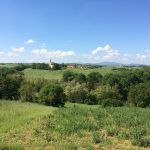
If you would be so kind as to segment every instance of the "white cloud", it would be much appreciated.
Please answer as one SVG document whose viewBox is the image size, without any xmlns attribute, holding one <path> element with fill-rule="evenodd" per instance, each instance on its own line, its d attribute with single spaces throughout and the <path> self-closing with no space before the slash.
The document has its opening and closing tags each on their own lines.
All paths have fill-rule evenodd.
<svg viewBox="0 0 150 150">
<path fill-rule="evenodd" d="M 12 47 L 11 46 L 11 51 L 7 52 L 7 55 L 10 56 L 20 56 L 20 52 L 21 53 L 25 52 L 25 48 L 23 47 L 18 48 Z"/>
<path fill-rule="evenodd" d="M 146 59 L 149 55 L 141 54 L 137 53 L 139 54 L 136 54 L 136 59 L 138 60 L 142 60 Z"/>
<path fill-rule="evenodd" d="M 113 48 L 109 45 L 105 45 L 104 47 L 97 47 L 94 51 L 93 49 L 92 54 L 97 54 L 99 52 L 104 52 L 111 53 L 115 51 L 117 51 L 117 50 Z"/>
<path fill-rule="evenodd" d="M 19 54 L 14 52 L 8 52 L 8 54 L 7 52 L 8 56 L 19 56 Z"/>
<path fill-rule="evenodd" d="M 6 52 L 0 51 L 0 55 L 4 55 L 5 53 Z"/>
<path fill-rule="evenodd" d="M 25 48 L 23 47 L 17 48 L 13 47 L 11 48 L 13 52 L 18 53 L 24 52 L 25 50 Z"/>
<path fill-rule="evenodd" d="M 107 60 L 111 60 L 118 57 L 119 55 L 119 53 L 117 52 L 112 52 L 114 53 L 109 53 L 103 56 L 103 58 Z"/>
<path fill-rule="evenodd" d="M 150 50 L 145 50 L 146 53 L 150 53 Z"/>
<path fill-rule="evenodd" d="M 25 40 L 25 44 L 31 44 L 35 43 L 35 41 L 31 39 L 30 39 L 26 41 Z"/>
<path fill-rule="evenodd" d="M 113 48 L 109 45 L 105 45 L 104 47 L 98 47 L 94 50 L 92 51 L 92 55 L 98 55 L 98 51 L 99 52 L 102 52 L 100 53 L 99 54 L 103 54 L 103 56 L 100 56 L 105 60 L 111 60 L 118 57 L 119 55 L 119 54 L 118 50 Z"/>
<path fill-rule="evenodd" d="M 49 51 L 46 49 L 34 49 L 36 50 L 32 50 L 32 54 L 33 54 L 40 57 L 51 58 L 62 58 L 71 56 L 75 55 L 74 51 L 65 51 L 57 50 Z"/>
</svg>

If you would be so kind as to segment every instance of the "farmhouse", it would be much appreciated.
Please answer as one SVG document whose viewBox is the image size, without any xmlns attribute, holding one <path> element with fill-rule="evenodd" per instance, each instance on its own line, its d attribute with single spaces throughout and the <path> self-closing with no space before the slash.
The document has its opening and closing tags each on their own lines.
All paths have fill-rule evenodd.
<svg viewBox="0 0 150 150">
<path fill-rule="evenodd" d="M 72 64 L 69 64 L 68 63 L 67 68 L 73 68 L 76 67 Z"/>
</svg>

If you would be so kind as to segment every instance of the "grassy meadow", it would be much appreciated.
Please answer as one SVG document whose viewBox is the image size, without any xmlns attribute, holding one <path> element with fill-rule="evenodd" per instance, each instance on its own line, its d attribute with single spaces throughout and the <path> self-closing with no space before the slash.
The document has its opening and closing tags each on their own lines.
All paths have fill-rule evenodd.
<svg viewBox="0 0 150 150">
<path fill-rule="evenodd" d="M 143 108 L 126 106 L 120 107 L 105 107 L 105 108 L 100 105 L 92 105 L 71 103 L 67 102 L 64 108 L 59 108 L 47 106 L 40 104 L 31 103 L 27 102 L 20 102 L 20 98 L 18 101 L 0 100 L 0 150 L 69 150 L 146 150 L 150 149 L 150 108 Z M 98 72 L 104 75 L 108 73 L 117 73 L 120 71 L 113 67 L 101 67 L 103 68 L 89 69 L 81 69 L 77 68 L 60 70 L 53 71 L 49 70 L 44 70 L 34 69 L 28 68 L 23 71 L 27 80 L 34 80 L 40 78 L 44 78 L 50 80 L 61 80 L 64 71 L 69 70 L 73 71 L 75 73 L 83 73 L 87 75 L 92 72 Z M 27 86 L 28 90 L 30 87 L 29 93 L 33 92 L 32 89 L 34 87 Z"/>
<path fill-rule="evenodd" d="M 11 68 L 18 66 L 18 64 L 13 64 L 15 63 L 9 64 L 10 63 L 6 64 L 0 64 L 0 67 L 4 67 Z"/>
<path fill-rule="evenodd" d="M 150 109 L 145 109 L 132 107 L 110 108 L 102 108 L 101 106 L 95 105 L 92 106 L 83 104 L 77 104 L 67 103 L 65 108 L 56 108 L 30 103 L 22 103 L 14 101 L 0 101 L 0 128 L 0 149 L 8 149 L 12 150 L 21 149 L 39 149 L 69 150 L 73 150 L 78 149 L 82 150 L 86 149 L 91 150 L 111 149 L 116 150 L 116 149 L 123 150 L 121 149 L 127 150 L 146 149 L 150 149 L 148 146 L 148 140 L 150 137 Z"/>
<path fill-rule="evenodd" d="M 71 69 L 57 70 L 53 71 L 49 70 L 31 69 L 32 68 L 26 69 L 23 71 L 25 75 L 25 79 L 26 78 L 30 80 L 31 79 L 44 78 L 50 80 L 61 80 L 62 76 L 64 71 L 69 70 L 73 71 L 75 73 L 85 73 L 83 74 L 87 75 L 92 72 L 98 72 L 102 74 L 103 75 L 107 73 L 110 73 L 115 71 L 111 69 L 115 68 L 113 67 L 101 67 L 103 68 L 89 69 L 88 68 L 86 69 L 87 68 L 83 69 L 75 68 Z"/>
</svg>

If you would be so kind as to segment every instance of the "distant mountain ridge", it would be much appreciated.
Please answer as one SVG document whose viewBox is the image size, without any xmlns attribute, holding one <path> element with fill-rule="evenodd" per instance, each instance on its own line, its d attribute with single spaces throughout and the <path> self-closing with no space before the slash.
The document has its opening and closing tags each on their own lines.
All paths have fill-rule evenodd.
<svg viewBox="0 0 150 150">
<path fill-rule="evenodd" d="M 99 63 L 95 63 L 95 65 L 99 65 L 108 66 L 121 66 L 125 65 L 120 63 L 114 62 L 101 62 Z"/>
</svg>

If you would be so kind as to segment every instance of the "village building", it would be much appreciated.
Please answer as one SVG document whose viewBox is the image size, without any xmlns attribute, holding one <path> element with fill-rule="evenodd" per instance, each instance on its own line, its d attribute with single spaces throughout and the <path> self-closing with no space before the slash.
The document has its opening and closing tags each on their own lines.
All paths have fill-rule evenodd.
<svg viewBox="0 0 150 150">
<path fill-rule="evenodd" d="M 69 64 L 68 63 L 67 68 L 73 68 L 76 67 L 72 64 Z"/>
<path fill-rule="evenodd" d="M 50 68 L 53 68 L 54 65 L 52 61 L 51 62 L 51 58 L 49 64 Z"/>
</svg>

